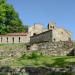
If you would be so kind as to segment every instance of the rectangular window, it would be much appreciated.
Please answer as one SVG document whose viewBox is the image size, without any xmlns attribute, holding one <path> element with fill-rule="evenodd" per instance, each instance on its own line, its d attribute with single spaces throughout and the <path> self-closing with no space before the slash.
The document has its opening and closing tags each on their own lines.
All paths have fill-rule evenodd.
<svg viewBox="0 0 75 75">
<path fill-rule="evenodd" d="M 19 36 L 19 44 L 21 39 Z"/>
<path fill-rule="evenodd" d="M 2 42 L 2 36 L 1 38 L 1 44 Z"/>
<path fill-rule="evenodd" d="M 7 38 L 7 44 L 8 42 L 8 36 Z"/>
<path fill-rule="evenodd" d="M 14 36 L 12 39 L 12 40 L 14 44 Z"/>
</svg>

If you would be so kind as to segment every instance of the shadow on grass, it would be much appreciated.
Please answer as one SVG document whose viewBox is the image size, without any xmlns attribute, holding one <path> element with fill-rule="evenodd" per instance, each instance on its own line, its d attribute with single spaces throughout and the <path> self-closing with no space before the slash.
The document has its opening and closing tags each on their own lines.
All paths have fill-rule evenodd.
<svg viewBox="0 0 75 75">
<path fill-rule="evenodd" d="M 56 61 L 52 64 L 50 65 L 54 66 L 59 67 L 65 67 L 63 66 L 67 65 L 68 62 L 64 61 L 68 58 L 57 58 L 53 60 Z"/>
<path fill-rule="evenodd" d="M 72 65 L 73 66 L 74 65 L 75 67 L 75 62 L 70 62 L 69 60 L 69 62 L 65 60 L 70 59 L 66 57 L 61 58 L 63 57 L 59 57 L 57 58 L 51 59 L 54 60 L 54 63 L 50 64 L 45 63 L 45 66 L 50 67 L 66 67 Z M 71 60 L 71 57 L 70 58 Z M 73 57 L 72 56 L 72 58 L 73 58 Z M 75 57 L 74 56 L 74 58 L 75 58 Z"/>
</svg>

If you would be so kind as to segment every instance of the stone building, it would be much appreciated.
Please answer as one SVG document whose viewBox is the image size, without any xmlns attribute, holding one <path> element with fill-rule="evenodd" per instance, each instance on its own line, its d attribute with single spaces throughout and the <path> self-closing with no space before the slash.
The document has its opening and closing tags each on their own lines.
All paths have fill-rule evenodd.
<svg viewBox="0 0 75 75">
<path fill-rule="evenodd" d="M 34 26 L 29 27 L 28 32 L 30 36 L 31 36 L 42 33 L 45 29 L 44 29 L 42 24 L 37 23 L 33 25 Z"/>
<path fill-rule="evenodd" d="M 31 44 L 38 43 L 46 42 L 50 41 L 51 43 L 52 39 L 52 30 L 47 30 L 49 31 L 46 31 L 36 35 L 30 37 L 30 42 Z"/>
<path fill-rule="evenodd" d="M 7 43 L 28 43 L 29 42 L 29 38 L 28 33 L 9 33 L 5 35 L 0 35 L 0 44 Z"/>
<path fill-rule="evenodd" d="M 48 29 L 46 29 L 42 26 L 44 25 L 38 23 L 33 25 L 34 26 L 29 27 L 28 32 L 26 33 L 9 33 L 4 35 L 0 35 L 0 44 L 7 43 L 30 43 L 28 42 L 32 43 L 45 42 L 50 41 L 54 42 L 53 41 L 57 42 L 60 41 L 66 41 L 71 40 L 71 33 L 68 31 L 62 28 L 59 28 L 55 26 L 57 25 L 53 22 L 52 22 L 48 24 Z"/>
<path fill-rule="evenodd" d="M 58 28 L 58 27 L 56 27 L 56 24 L 54 22 L 52 22 L 48 24 L 48 29 L 47 30 L 42 30 L 42 32 L 38 34 L 36 33 L 37 34 L 30 37 L 30 43 L 34 44 L 33 43 L 39 43 L 39 42 L 42 43 L 42 42 L 48 42 L 48 41 L 52 41 L 52 42 L 59 42 L 59 41 L 70 41 L 71 40 L 71 32 L 68 31 L 62 28 Z M 36 26 L 37 30 L 38 30 L 38 32 L 40 32 Z M 39 27 L 41 27 L 39 26 Z M 33 34 L 35 33 L 35 32 Z M 33 30 L 34 31 L 34 30 Z"/>
<path fill-rule="evenodd" d="M 48 26 L 49 26 L 48 30 L 52 30 L 52 41 L 57 41 L 55 42 L 62 41 L 67 41 L 71 40 L 71 32 L 70 32 L 63 28 L 59 28 L 55 26 L 57 25 L 53 22 L 51 23 L 49 23 Z"/>
</svg>

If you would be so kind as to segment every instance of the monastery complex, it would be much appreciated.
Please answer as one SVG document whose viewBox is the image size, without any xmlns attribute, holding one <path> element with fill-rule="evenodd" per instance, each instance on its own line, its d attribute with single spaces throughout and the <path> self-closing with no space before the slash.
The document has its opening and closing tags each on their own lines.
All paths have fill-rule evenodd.
<svg viewBox="0 0 75 75">
<path fill-rule="evenodd" d="M 0 35 L 0 44 L 7 43 L 27 43 L 31 42 L 32 43 L 36 43 L 50 41 L 58 42 L 59 41 L 67 41 L 71 40 L 71 32 L 68 31 L 63 28 L 58 28 L 54 22 L 50 22 L 52 23 L 49 23 L 47 29 L 44 28 L 42 24 L 35 24 L 32 26 L 28 28 L 28 32 L 26 33 L 9 33 L 5 35 Z"/>
</svg>

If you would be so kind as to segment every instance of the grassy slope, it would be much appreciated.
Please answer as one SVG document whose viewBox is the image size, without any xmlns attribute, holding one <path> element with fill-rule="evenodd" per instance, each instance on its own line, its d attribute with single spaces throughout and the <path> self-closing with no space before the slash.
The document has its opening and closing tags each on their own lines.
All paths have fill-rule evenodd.
<svg viewBox="0 0 75 75">
<path fill-rule="evenodd" d="M 68 65 L 75 65 L 75 56 L 44 56 L 40 55 L 42 56 L 37 56 L 37 58 L 27 58 L 27 56 L 25 56 L 22 58 L 15 58 L 9 57 L 11 58 L 0 59 L 0 61 L 5 61 L 5 63 L 0 64 L 0 66 L 10 66 L 15 67 L 28 66 L 39 66 L 37 67 L 42 66 L 46 66 L 59 67 L 64 67 Z M 9 49 L 10 50 L 12 49 L 10 48 L 15 49 L 17 46 L 18 50 L 20 48 L 22 48 L 26 45 L 24 44 L 2 44 L 1 43 L 0 48 L 4 49 L 3 48 L 7 50 Z"/>
<path fill-rule="evenodd" d="M 67 56 L 63 57 L 59 57 L 45 56 L 40 56 L 42 57 L 38 57 L 37 59 L 30 59 L 26 58 L 22 59 L 18 59 L 14 58 L 15 59 L 11 58 L 10 58 L 8 63 L 7 64 L 3 64 L 3 66 L 6 65 L 4 66 L 8 65 L 6 66 L 16 67 L 29 66 L 35 66 L 40 67 L 40 66 L 53 67 L 64 67 L 70 65 L 75 65 L 75 57 L 69 56 L 70 57 Z M 2 66 L 2 65 L 1 64 L 1 66 Z"/>
<path fill-rule="evenodd" d="M 20 64 L 27 66 L 29 65 L 30 66 L 47 66 L 60 67 L 64 67 L 68 65 L 75 65 L 75 57 L 66 57 L 68 56 L 64 57 L 56 57 L 46 56 L 42 56 L 36 59 L 26 59 L 20 60 Z"/>
<path fill-rule="evenodd" d="M 14 50 L 18 48 L 18 49 L 21 48 L 25 48 L 26 45 L 21 43 L 19 44 L 15 43 L 17 44 L 12 43 L 10 44 L 0 44 L 0 50 Z"/>
</svg>

